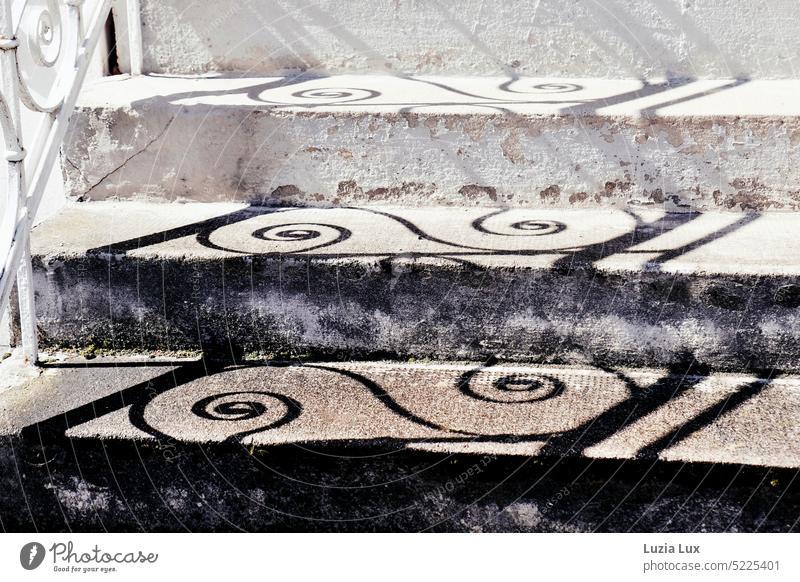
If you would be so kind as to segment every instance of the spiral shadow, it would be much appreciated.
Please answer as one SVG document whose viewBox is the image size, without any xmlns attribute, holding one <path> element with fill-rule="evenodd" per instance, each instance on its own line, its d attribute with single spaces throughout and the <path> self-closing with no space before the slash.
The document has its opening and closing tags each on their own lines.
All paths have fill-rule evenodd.
<svg viewBox="0 0 800 582">
<path fill-rule="evenodd" d="M 227 440 L 238 440 L 249 435 L 277 428 L 293 421 L 301 414 L 303 408 L 301 404 L 293 398 L 276 392 L 258 391 L 237 391 L 214 394 L 201 399 L 193 404 L 191 410 L 193 414 L 205 420 L 228 422 L 237 422 L 257 419 L 266 415 L 272 408 L 264 402 L 265 397 L 284 409 L 281 415 L 267 424 L 260 427 L 237 433 Z"/>
<path fill-rule="evenodd" d="M 311 88 L 291 93 L 292 97 L 303 99 L 323 99 L 328 102 L 343 103 L 349 103 L 363 101 L 375 98 L 380 95 L 380 92 L 374 90 L 361 88 Z"/>
<path fill-rule="evenodd" d="M 303 413 L 303 405 L 292 397 L 272 391 L 248 390 L 213 393 L 198 399 L 189 405 L 184 404 L 182 398 L 173 399 L 166 404 L 168 413 L 155 423 L 147 411 L 154 406 L 162 408 L 166 405 L 158 401 L 165 396 L 169 397 L 172 391 L 221 372 L 223 368 L 212 364 L 212 370 L 193 364 L 180 367 L 177 371 L 164 374 L 139 386 L 128 411 L 128 419 L 134 427 L 156 438 L 159 442 L 170 443 L 181 438 L 168 428 L 173 424 L 188 421 L 193 416 L 203 421 L 220 422 L 234 428 L 234 432 L 225 431 L 225 436 L 221 442 L 240 442 L 242 438 L 253 434 L 278 428 L 293 422 Z M 247 429 L 235 432 L 236 423 L 247 423 Z M 265 419 L 261 425 L 252 424 L 259 419 Z M 179 409 L 172 409 L 177 405 Z"/>
<path fill-rule="evenodd" d="M 306 107 L 310 107 L 356 103 L 371 100 L 381 95 L 380 91 L 363 88 L 338 87 L 311 87 L 290 93 L 286 98 L 278 99 L 279 95 L 272 98 L 266 98 L 263 92 L 250 92 L 250 96 L 263 103 L 278 105 L 288 105 Z"/>
<path fill-rule="evenodd" d="M 517 221 L 509 226 L 520 233 L 505 233 L 491 230 L 484 226 L 484 222 L 498 215 L 508 212 L 508 209 L 500 209 L 486 214 L 472 221 L 470 226 L 475 230 L 484 234 L 496 236 L 541 236 L 558 234 L 566 229 L 566 225 L 558 221 L 540 220 L 531 220 Z M 427 233 L 411 221 L 391 213 L 373 208 L 360 208 L 360 210 L 386 217 L 400 224 L 420 238 L 439 244 L 460 249 L 481 251 L 499 255 L 507 253 L 519 254 L 519 250 L 508 250 L 457 243 Z M 548 249 L 549 253 L 559 249 Z"/>
<path fill-rule="evenodd" d="M 318 223 L 284 223 L 266 226 L 251 232 L 251 237 L 258 240 L 276 243 L 293 243 L 322 240 L 307 247 L 301 248 L 293 248 L 287 253 L 294 253 L 307 252 L 339 244 L 352 236 L 352 231 L 344 227 L 332 224 Z M 267 255 L 272 254 L 285 254 L 279 250 L 273 253 L 256 253 L 236 249 L 212 241 L 211 236 L 222 227 L 216 226 L 197 234 L 197 238 L 200 243 L 207 247 L 227 252 L 246 255 L 257 254 Z M 323 238 L 326 230 L 336 234 L 326 240 Z"/>
<path fill-rule="evenodd" d="M 555 94 L 570 93 L 582 90 L 584 87 L 575 83 L 561 82 L 552 82 L 535 84 L 522 90 L 511 87 L 519 83 L 520 79 L 515 77 L 506 81 L 499 85 L 499 89 L 506 92 L 518 94 Z"/>
<path fill-rule="evenodd" d="M 566 229 L 566 225 L 562 222 L 551 220 L 527 220 L 515 222 L 509 225 L 511 229 L 520 232 L 500 232 L 496 230 L 491 230 L 483 225 L 487 220 L 505 212 L 505 208 L 497 211 L 486 214 L 474 220 L 471 224 L 472 228 L 482 233 L 498 236 L 540 236 L 558 234 Z"/>
<path fill-rule="evenodd" d="M 489 386 L 479 386 L 474 381 L 478 371 L 470 371 L 468 377 L 463 377 L 458 386 L 460 391 L 467 396 L 486 402 L 505 404 L 513 404 L 544 401 L 559 396 L 565 391 L 566 387 L 564 383 L 556 377 L 546 374 L 511 374 L 494 379 Z"/>
</svg>

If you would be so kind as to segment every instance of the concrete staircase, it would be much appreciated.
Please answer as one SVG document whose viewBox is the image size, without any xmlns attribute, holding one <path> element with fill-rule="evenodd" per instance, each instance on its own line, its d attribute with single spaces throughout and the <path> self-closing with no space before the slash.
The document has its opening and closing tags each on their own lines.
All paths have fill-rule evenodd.
<svg viewBox="0 0 800 582">
<path fill-rule="evenodd" d="M 777 506 L 795 512 L 786 471 L 800 467 L 800 260 L 800 81 L 791 73 L 800 49 L 792 3 L 776 3 L 770 14 L 754 13 L 748 2 L 634 2 L 606 9 L 593 2 L 508 2 L 488 15 L 485 2 L 442 3 L 376 0 L 365 3 L 216 2 L 213 9 L 180 0 L 142 0 L 145 76 L 109 76 L 85 88 L 62 159 L 70 200 L 64 209 L 32 232 L 41 344 L 53 354 L 37 375 L 0 394 L 0 428 L 25 451 L 35 437 L 50 444 L 128 442 L 149 462 L 176 449 L 197 464 L 193 443 L 236 455 L 298 446 L 310 468 L 319 460 L 307 447 L 336 447 L 337 456 L 423 451 L 431 464 L 454 459 L 563 458 L 582 475 L 593 470 L 583 459 L 618 459 L 649 468 L 629 477 L 634 490 L 659 463 L 750 465 L 779 473 L 780 497 L 764 490 L 767 477 L 723 490 L 732 497 L 716 509 L 685 507 L 693 491 L 675 475 L 681 494 L 663 497 L 670 510 L 660 517 L 614 518 L 612 529 L 670 527 L 677 513 L 688 512 L 676 527 L 751 528 L 736 508 L 756 496 L 766 529 L 790 529 L 772 515 Z M 160 498 L 191 529 L 207 524 L 282 527 L 238 508 L 222 518 L 190 516 L 178 488 Z M 557 490 L 530 498 L 535 515 L 515 501 L 511 529 L 570 530 L 572 518 L 542 516 Z M 71 461 L 62 459 L 55 472 L 64 521 L 92 522 L 76 500 Z M 479 528 L 502 503 L 490 498 L 454 529 Z M 437 476 L 414 494 L 453 499 L 452 477 Z M 774 19 L 786 42 L 760 36 L 751 19 Z M 607 518 L 597 513 L 575 529 L 604 529 Z M 105 495 L 127 498 L 105 475 Z M 393 468 L 368 468 L 381 484 Z M 487 487 L 507 478 L 504 467 L 487 480 Z M 398 508 L 370 501 L 383 516 Z M 418 515 L 402 527 L 422 528 Z"/>
</svg>

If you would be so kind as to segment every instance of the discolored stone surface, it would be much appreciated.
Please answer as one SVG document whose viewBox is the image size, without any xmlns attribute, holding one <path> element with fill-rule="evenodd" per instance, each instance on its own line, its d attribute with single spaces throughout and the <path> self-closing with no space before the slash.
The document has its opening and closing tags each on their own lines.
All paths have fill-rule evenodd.
<svg viewBox="0 0 800 582">
<path fill-rule="evenodd" d="M 800 382 L 797 377 L 695 376 L 692 368 L 665 371 L 468 364 L 416 365 L 391 363 L 247 362 L 234 366 L 212 361 L 129 358 L 62 359 L 51 356 L 34 378 L 0 392 L 0 522 L 5 531 L 699 531 L 789 531 L 798 527 L 800 494 L 795 477 L 800 458 L 796 433 L 800 416 Z"/>
<path fill-rule="evenodd" d="M 62 162 L 70 196 L 85 200 L 121 199 L 214 202 L 236 201 L 285 206 L 394 205 L 417 206 L 499 205 L 517 207 L 625 208 L 628 204 L 684 212 L 710 210 L 759 211 L 792 211 L 800 209 L 800 110 L 796 104 L 799 81 L 734 79 L 708 80 L 676 79 L 658 81 L 511 77 L 424 77 L 381 75 L 300 76 L 259 77 L 109 77 L 84 88 Z"/>
<path fill-rule="evenodd" d="M 226 354 L 342 354 L 348 358 L 380 355 L 442 359 L 483 359 L 491 356 L 513 361 L 658 366 L 694 361 L 712 370 L 800 369 L 800 348 L 796 331 L 800 314 L 787 294 L 798 278 L 797 218 L 789 214 L 667 214 L 657 211 L 590 211 L 541 209 L 409 208 L 272 209 L 210 204 L 164 205 L 126 202 L 75 204 L 33 232 L 33 248 L 42 345 L 83 348 L 203 351 Z"/>
</svg>

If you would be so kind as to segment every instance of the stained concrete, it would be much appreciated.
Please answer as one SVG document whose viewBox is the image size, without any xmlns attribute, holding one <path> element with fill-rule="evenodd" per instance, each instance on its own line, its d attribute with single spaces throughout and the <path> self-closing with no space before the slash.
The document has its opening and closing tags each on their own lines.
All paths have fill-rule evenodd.
<svg viewBox="0 0 800 582">
<path fill-rule="evenodd" d="M 190 350 L 229 354 L 343 354 L 347 357 L 375 356 L 483 359 L 492 356 L 514 361 L 641 366 L 665 366 L 692 361 L 716 370 L 800 369 L 797 217 L 793 214 L 666 214 L 661 211 L 413 208 L 265 209 L 238 205 L 126 203 L 74 204 L 33 232 L 34 273 L 42 345 L 145 350 Z"/>
<path fill-rule="evenodd" d="M 212 362 L 111 358 L 88 360 L 75 358 L 43 364 L 40 376 L 0 393 L 0 434 L 57 438 L 143 441 L 155 445 L 237 443 L 252 447 L 339 445 L 363 447 L 382 446 L 450 454 L 546 456 L 710 462 L 800 469 L 800 379 L 793 377 L 720 374 L 697 376 L 692 367 L 650 370 L 499 365 L 495 363 L 435 364 L 304 362 L 270 364 L 246 361 L 234 367 Z"/>
<path fill-rule="evenodd" d="M 694 375 L 694 367 L 653 370 L 512 366 L 493 363 L 429 364 L 307 362 L 226 362 L 133 357 L 73 358 L 48 353 L 37 375 L 0 392 L 0 523 L 5 531 L 789 531 L 800 521 L 796 475 L 799 464 L 800 378 L 782 375 Z M 12 362 L 0 363 L 0 374 L 6 375 Z"/>
<path fill-rule="evenodd" d="M 800 86 L 797 80 L 611 80 L 578 78 L 382 76 L 333 76 L 213 77 L 116 76 L 86 87 L 76 111 L 63 160 L 69 195 L 85 200 L 130 199 L 166 201 L 242 201 L 264 204 L 315 206 L 360 205 L 492 205 L 589 208 L 640 205 L 676 211 L 707 210 L 800 210 L 800 111 L 796 99 Z"/>
<path fill-rule="evenodd" d="M 44 444 L 12 438 L 0 438 L 0 519 L 6 531 L 102 532 L 123 531 L 412 532 L 656 532 L 784 532 L 797 531 L 800 500 L 796 470 L 720 465 L 567 459 L 438 454 L 388 448 L 368 449 L 284 446 L 267 450 L 236 445 L 158 447 L 127 441 L 63 441 Z"/>
<path fill-rule="evenodd" d="M 800 28 L 794 0 L 771 0 L 766 4 L 743 0 L 631 0 L 613 3 L 584 0 L 506 0 L 499 2 L 460 0 L 457 4 L 432 0 L 370 0 L 367 9 L 362 3 L 331 0 L 220 0 L 211 6 L 187 0 L 141 0 L 145 71 L 175 74 L 223 70 L 241 70 L 261 73 L 313 71 L 323 74 L 377 74 L 393 71 L 409 74 L 583 76 L 618 78 L 642 78 L 661 76 L 787 78 L 800 67 Z M 121 66 L 128 69 L 123 5 L 115 11 Z"/>
</svg>

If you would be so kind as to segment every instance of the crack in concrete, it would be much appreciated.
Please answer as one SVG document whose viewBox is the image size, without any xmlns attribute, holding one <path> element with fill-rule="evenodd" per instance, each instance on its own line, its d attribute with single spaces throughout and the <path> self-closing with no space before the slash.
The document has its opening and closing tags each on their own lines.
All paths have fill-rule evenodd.
<svg viewBox="0 0 800 582">
<path fill-rule="evenodd" d="M 132 160 L 144 152 L 153 144 L 164 136 L 178 115 L 173 115 L 163 129 L 155 137 L 150 140 L 140 149 L 125 159 L 115 168 L 104 175 L 96 182 L 83 192 L 83 195 L 88 195 L 108 178 L 123 168 Z M 82 171 L 67 157 L 65 156 L 66 161 L 76 169 L 84 180 L 89 183 Z"/>
<path fill-rule="evenodd" d="M 87 184 L 91 183 L 90 182 L 84 173 L 79 166 L 74 163 L 64 152 L 63 154 L 63 158 L 79 175 L 82 180 Z"/>
</svg>

